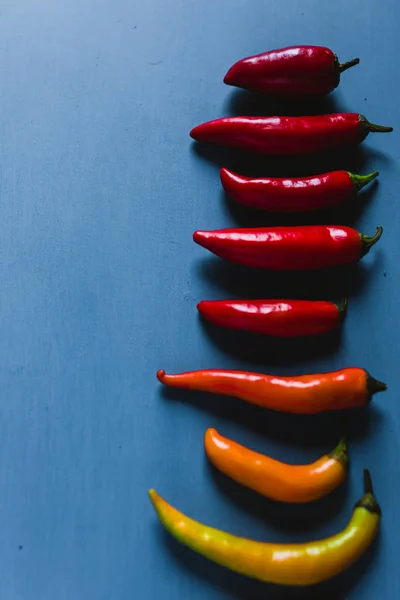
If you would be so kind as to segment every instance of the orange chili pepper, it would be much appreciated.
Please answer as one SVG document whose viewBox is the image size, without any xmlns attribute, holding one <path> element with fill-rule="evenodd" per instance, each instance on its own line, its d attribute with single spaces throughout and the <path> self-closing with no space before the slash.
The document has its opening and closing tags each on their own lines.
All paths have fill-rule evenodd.
<svg viewBox="0 0 400 600">
<path fill-rule="evenodd" d="M 341 440 L 334 450 L 311 464 L 301 465 L 289 465 L 253 451 L 221 435 L 214 429 L 209 428 L 206 432 L 204 440 L 206 454 L 215 467 L 239 483 L 267 497 L 277 501 L 291 503 L 307 503 L 318 499 L 328 494 L 340 485 L 345 479 L 348 470 L 349 462 L 345 441 Z"/>
<path fill-rule="evenodd" d="M 212 370 L 206 370 L 194 371 L 173 375 L 166 374 L 162 369 L 157 372 L 157 376 L 160 382 L 167 386 L 203 391 L 238 397 L 246 402 L 277 411 L 292 413 L 312 414 L 326 411 L 360 407 L 367 405 L 372 395 L 377 392 L 386 390 L 386 384 L 372 378 L 366 370 L 360 368 L 352 367 L 333 372 L 318 374 L 310 374 L 288 377 L 242 371 Z"/>
<path fill-rule="evenodd" d="M 209 559 L 231 570 L 262 581 L 285 585 L 305 586 L 319 583 L 341 573 L 362 556 L 376 536 L 379 527 L 381 511 L 373 493 L 369 471 L 364 471 L 365 494 L 355 506 L 352 517 L 344 530 L 326 539 L 302 543 L 283 544 L 275 543 L 263 543 L 235 536 L 200 523 L 191 519 L 170 505 L 154 490 L 149 490 L 149 496 L 160 520 L 168 532 L 180 542 Z"/>
</svg>

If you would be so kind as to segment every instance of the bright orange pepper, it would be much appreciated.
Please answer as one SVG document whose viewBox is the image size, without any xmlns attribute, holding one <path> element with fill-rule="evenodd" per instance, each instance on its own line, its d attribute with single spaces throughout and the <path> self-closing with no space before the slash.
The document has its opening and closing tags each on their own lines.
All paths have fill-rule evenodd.
<svg viewBox="0 0 400 600">
<path fill-rule="evenodd" d="M 213 561 L 232 570 L 256 579 L 277 584 L 303 586 L 316 584 L 339 574 L 360 558 L 374 540 L 379 527 L 381 510 L 373 494 L 369 473 L 365 471 L 365 493 L 354 509 L 352 517 L 343 531 L 323 540 L 294 544 L 264 543 L 238 537 L 202 524 L 189 518 L 171 506 L 154 490 L 149 491 L 150 498 L 160 520 L 168 532 L 180 542 Z"/>
<path fill-rule="evenodd" d="M 247 402 L 269 409 L 290 413 L 310 414 L 333 410 L 338 410 L 366 406 L 373 394 L 386 389 L 385 384 L 373 378 L 364 369 L 352 367 L 329 373 L 314 374 L 286 377 L 242 371 L 214 370 L 206 370 L 194 371 L 173 375 L 160 370 L 156 373 L 160 382 L 167 386 L 210 392 L 237 397 Z"/>
<path fill-rule="evenodd" d="M 332 491 L 344 481 L 348 470 L 348 457 L 345 443 L 342 439 L 334 450 L 311 464 L 303 465 L 289 465 L 253 451 L 221 435 L 214 429 L 208 429 L 204 439 L 206 454 L 214 466 L 239 483 L 267 497 L 281 502 L 296 503 L 306 503 L 319 499 Z"/>
</svg>

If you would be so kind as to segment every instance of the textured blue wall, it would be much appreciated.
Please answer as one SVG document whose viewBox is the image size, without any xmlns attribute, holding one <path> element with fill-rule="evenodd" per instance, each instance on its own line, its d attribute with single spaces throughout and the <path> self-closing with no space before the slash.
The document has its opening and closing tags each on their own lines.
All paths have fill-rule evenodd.
<svg viewBox="0 0 400 600">
<path fill-rule="evenodd" d="M 399 222 L 399 2 L 291 0 L 189 0 L 51 0 L 4 0 L 0 9 L 0 450 L 0 597 L 9 600 L 243 599 L 342 598 L 391 600 L 400 596 L 399 551 L 399 409 L 398 386 L 400 267 Z M 338 368 L 355 364 L 367 368 L 390 387 L 369 409 L 347 419 L 353 468 L 347 487 L 311 507 L 285 507 L 260 498 L 211 470 L 203 454 L 202 437 L 209 425 L 248 446 L 289 462 L 309 462 L 334 446 L 339 430 L 339 416 L 300 418 L 264 412 L 227 398 L 163 393 L 154 376 L 159 367 L 171 372 L 207 367 L 255 369 L 290 374 Z M 359 266 L 323 277 L 273 276 L 229 266 L 192 243 L 192 230 L 274 222 L 267 217 L 235 209 L 221 192 L 217 170 L 221 164 L 261 174 L 307 173 L 338 166 L 364 173 L 380 169 L 380 183 L 364 195 L 355 210 L 325 216 L 335 222 L 352 223 L 370 235 L 380 223 L 385 229 L 381 242 Z M 344 60 L 360 55 L 361 64 L 344 75 L 340 87 L 319 110 L 363 112 L 372 121 L 395 126 L 395 134 L 370 137 L 361 150 L 339 153 L 329 162 L 244 160 L 239 154 L 196 148 L 187 135 L 193 125 L 227 114 L 270 112 L 272 108 L 222 84 L 227 67 L 242 56 L 297 43 L 313 43 L 330 46 Z M 336 532 L 345 524 L 361 490 L 361 469 L 370 467 L 384 515 L 379 540 L 365 558 L 347 574 L 316 590 L 283 590 L 241 578 L 205 561 L 167 538 L 146 497 L 151 486 L 192 517 L 235 533 L 262 540 L 305 540 Z M 288 348 L 265 339 L 235 335 L 204 326 L 197 317 L 196 302 L 204 298 L 290 295 L 335 297 L 349 293 L 349 313 L 339 345 Z"/>
</svg>

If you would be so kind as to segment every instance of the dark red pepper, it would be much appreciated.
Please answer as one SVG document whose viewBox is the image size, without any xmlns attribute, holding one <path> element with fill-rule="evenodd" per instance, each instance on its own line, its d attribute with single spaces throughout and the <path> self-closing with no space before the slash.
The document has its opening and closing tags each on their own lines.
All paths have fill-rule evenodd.
<svg viewBox="0 0 400 600">
<path fill-rule="evenodd" d="M 220 257 L 242 265 L 279 270 L 306 270 L 323 268 L 351 263 L 360 260 L 381 237 L 383 229 L 378 227 L 375 235 L 371 237 L 365 236 L 352 228 L 344 226 L 333 226 L 312 225 L 308 226 L 248 228 L 240 229 L 227 229 L 211 231 L 196 231 L 193 236 L 194 241 Z"/>
<path fill-rule="evenodd" d="M 339 305 L 328 301 L 286 300 L 278 299 L 270 300 L 229 300 L 203 301 L 199 303 L 197 307 L 202 316 L 215 325 L 240 330 L 245 330 L 272 336 L 285 337 L 305 336 L 325 333 L 337 327 L 340 323 L 346 308 L 347 302 L 344 298 Z"/>
<path fill-rule="evenodd" d="M 194 128 L 190 133 L 191 137 L 198 141 L 223 145 L 256 152 L 277 155 L 290 155 L 312 153 L 328 150 L 351 144 L 357 144 L 363 141 L 370 132 L 391 132 L 393 128 L 370 124 L 364 116 L 356 113 L 339 113 L 326 115 L 295 117 L 281 116 L 262 117 L 246 116 L 222 118 L 205 123 Z"/>
<path fill-rule="evenodd" d="M 224 79 L 226 84 L 254 91 L 280 96 L 301 96 L 306 97 L 327 94 L 338 86 L 340 79 L 340 74 L 349 68 L 360 63 L 358 58 L 342 64 L 338 62 L 338 57 L 328 48 L 316 46 L 296 46 L 274 50 L 240 60 L 230 68 Z"/>
<path fill-rule="evenodd" d="M 379 175 L 378 171 L 362 176 L 345 171 L 335 171 L 319 175 L 299 178 L 263 178 L 253 179 L 236 174 L 223 167 L 220 172 L 221 183 L 229 196 L 237 202 L 248 206 L 273 212 L 300 212 L 336 206 L 356 196 L 357 192 Z"/>
</svg>

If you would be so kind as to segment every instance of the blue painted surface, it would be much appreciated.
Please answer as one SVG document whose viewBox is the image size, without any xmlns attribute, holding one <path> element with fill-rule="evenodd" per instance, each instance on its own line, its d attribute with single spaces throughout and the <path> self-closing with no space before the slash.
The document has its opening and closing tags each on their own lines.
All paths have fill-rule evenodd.
<svg viewBox="0 0 400 600">
<path fill-rule="evenodd" d="M 0 217 L 2 225 L 0 240 L 0 519 L 0 597 L 15 600 L 229 599 L 275 598 L 388 599 L 399 598 L 399 480 L 398 311 L 400 294 L 399 189 L 399 2 L 387 0 L 382 11 L 370 0 L 319 2 L 315 0 L 221 0 L 217 2 L 174 0 L 68 0 L 4 0 L 0 10 Z M 323 162 L 244 161 L 240 155 L 196 148 L 187 136 L 193 125 L 227 114 L 269 112 L 270 106 L 223 85 L 222 78 L 228 67 L 242 56 L 297 43 L 315 43 L 332 47 L 344 61 L 359 55 L 362 63 L 343 76 L 341 86 L 321 108 L 362 112 L 372 121 L 395 126 L 393 135 L 371 136 L 361 149 L 339 154 L 326 167 L 338 166 L 364 173 L 379 168 L 381 180 L 350 215 L 343 210 L 327 216 L 371 234 L 380 223 L 385 229 L 381 242 L 359 266 L 327 277 L 290 278 L 242 270 L 211 257 L 191 241 L 192 230 L 271 222 L 268 217 L 237 210 L 222 195 L 218 177 L 219 164 L 262 174 L 312 172 L 323 167 Z M 289 462 L 311 461 L 334 446 L 339 429 L 339 416 L 300 418 L 263 412 L 227 398 L 163 393 L 154 376 L 158 367 L 173 372 L 206 367 L 243 368 L 289 374 L 339 368 L 355 363 L 390 385 L 368 410 L 347 419 L 353 466 L 347 487 L 311 507 L 289 508 L 264 500 L 213 472 L 203 455 L 202 436 L 209 425 L 253 448 Z M 345 524 L 361 490 L 361 467 L 370 467 L 384 515 L 380 537 L 370 554 L 344 576 L 313 590 L 281 589 L 251 581 L 225 571 L 177 545 L 164 534 L 146 497 L 151 486 L 189 515 L 225 530 L 262 540 L 306 540 L 336 532 Z M 351 300 L 340 346 L 283 349 L 269 340 L 228 334 L 204 326 L 197 317 L 195 303 L 202 299 L 268 295 L 338 296 L 346 292 Z"/>
</svg>

